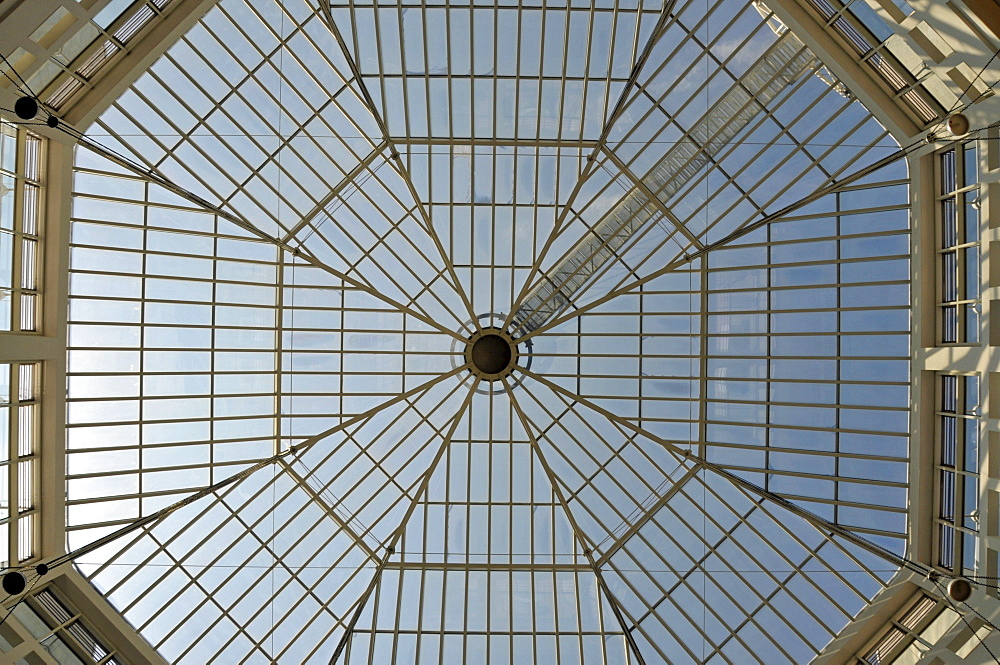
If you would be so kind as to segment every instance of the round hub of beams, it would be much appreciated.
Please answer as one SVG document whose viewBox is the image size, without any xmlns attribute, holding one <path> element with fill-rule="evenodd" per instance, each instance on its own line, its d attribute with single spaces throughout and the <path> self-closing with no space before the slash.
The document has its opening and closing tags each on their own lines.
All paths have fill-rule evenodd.
<svg viewBox="0 0 1000 665">
<path fill-rule="evenodd" d="M 466 352 L 466 359 L 471 365 L 471 370 L 485 380 L 494 381 L 509 374 L 517 359 L 516 346 L 508 335 L 497 328 L 486 328 L 470 338 Z"/>
</svg>

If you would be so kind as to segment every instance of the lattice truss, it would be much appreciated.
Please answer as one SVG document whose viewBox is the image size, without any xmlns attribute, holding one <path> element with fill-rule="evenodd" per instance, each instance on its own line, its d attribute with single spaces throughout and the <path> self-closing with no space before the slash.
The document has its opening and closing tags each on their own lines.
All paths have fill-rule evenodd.
<svg viewBox="0 0 1000 665">
<path fill-rule="evenodd" d="M 800 41 L 768 28 L 766 10 L 733 1 L 463 4 L 366 1 L 320 6 L 297 0 L 222 0 L 105 112 L 87 134 L 279 240 L 273 243 L 85 149 L 77 152 L 72 232 L 67 545 L 75 548 L 294 445 L 295 452 L 129 538 L 89 554 L 76 564 L 170 662 L 287 663 L 342 663 L 802 663 L 811 658 L 884 586 L 892 567 L 700 464 L 703 458 L 902 554 L 905 544 L 909 319 L 907 174 L 899 162 L 723 246 L 703 248 L 898 148 L 879 124 L 835 82 Z M 516 337 L 518 367 L 499 381 L 480 380 L 466 360 L 467 340 L 485 326 Z"/>
</svg>

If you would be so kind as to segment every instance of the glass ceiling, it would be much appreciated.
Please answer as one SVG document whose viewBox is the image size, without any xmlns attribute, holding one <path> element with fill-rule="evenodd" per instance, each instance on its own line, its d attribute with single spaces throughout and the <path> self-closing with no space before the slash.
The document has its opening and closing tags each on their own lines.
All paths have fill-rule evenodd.
<svg viewBox="0 0 1000 665">
<path fill-rule="evenodd" d="M 896 568 L 716 471 L 719 467 L 902 555 L 906 542 L 909 320 L 908 179 L 904 162 L 895 163 L 737 238 L 730 234 L 899 149 L 884 129 L 765 7 L 736 2 L 355 2 L 322 6 L 301 0 L 222 0 L 104 113 L 87 135 L 242 220 L 241 226 L 89 150 L 77 150 L 72 228 L 68 432 L 68 546 L 73 549 L 277 454 L 277 460 L 137 533 L 76 560 L 80 569 L 169 662 L 270 663 L 774 663 L 807 663 L 882 587 Z M 493 376 L 468 361 L 470 344 L 485 334 L 511 340 L 515 364 Z"/>
</svg>

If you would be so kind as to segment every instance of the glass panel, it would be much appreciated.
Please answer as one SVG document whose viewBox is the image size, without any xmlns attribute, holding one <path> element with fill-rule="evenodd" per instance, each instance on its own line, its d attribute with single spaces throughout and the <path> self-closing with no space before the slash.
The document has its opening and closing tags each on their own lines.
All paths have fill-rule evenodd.
<svg viewBox="0 0 1000 665">
<path fill-rule="evenodd" d="M 963 413 L 968 414 L 979 415 L 978 409 L 980 401 L 979 392 L 979 375 L 967 375 L 960 377 L 963 383 L 964 397 Z"/>
<path fill-rule="evenodd" d="M 949 193 L 955 191 L 957 187 L 955 159 L 955 150 L 951 149 L 942 153 L 940 158 L 942 182 L 941 189 L 942 193 Z"/>
<path fill-rule="evenodd" d="M 14 177 L 4 174 L 0 174 L 0 229 L 13 230 L 14 226 L 15 192 L 15 181 Z"/>
<path fill-rule="evenodd" d="M 23 190 L 24 194 L 24 198 L 22 206 L 22 229 L 25 234 L 32 235 L 38 235 L 38 217 L 40 188 L 32 184 L 25 184 Z"/>
<path fill-rule="evenodd" d="M 36 406 L 32 404 L 28 404 L 19 406 L 18 413 L 19 436 L 18 439 L 18 455 L 21 457 L 26 457 L 33 454 L 35 446 L 35 432 L 36 428 L 35 417 L 35 413 Z"/>
<path fill-rule="evenodd" d="M 39 182 L 41 178 L 41 172 L 43 145 L 43 140 L 37 135 L 27 132 L 25 135 L 25 143 L 24 174 L 27 180 L 35 182 Z"/>
<path fill-rule="evenodd" d="M 11 291 L 0 288 L 0 331 L 10 330 L 11 320 L 11 311 L 12 295 Z"/>
<path fill-rule="evenodd" d="M 953 417 L 947 416 L 941 418 L 942 434 L 942 441 L 941 464 L 948 466 L 954 466 L 957 441 L 957 419 Z"/>
<path fill-rule="evenodd" d="M 9 173 L 14 173 L 16 169 L 17 131 L 15 126 L 6 122 L 0 121 L 0 169 Z"/>
<path fill-rule="evenodd" d="M 977 538 L 972 534 L 965 533 L 963 536 L 963 565 L 966 571 L 970 572 L 976 570 L 976 561 L 978 556 L 977 545 Z"/>
<path fill-rule="evenodd" d="M 37 245 L 37 241 L 25 237 L 22 241 L 21 266 L 21 286 L 25 289 L 36 289 L 36 284 L 35 252 Z"/>
<path fill-rule="evenodd" d="M 940 410 L 951 413 L 957 413 L 957 394 L 959 377 L 955 375 L 940 375 L 942 401 Z"/>
<path fill-rule="evenodd" d="M 955 532 L 953 528 L 945 524 L 938 523 L 938 542 L 939 550 L 938 565 L 947 569 L 952 569 L 954 565 L 954 544 Z"/>
<path fill-rule="evenodd" d="M 33 363 L 24 363 L 19 365 L 18 370 L 18 395 L 20 402 L 29 401 L 34 399 L 36 391 L 36 373 L 37 365 Z"/>
<path fill-rule="evenodd" d="M 979 257 L 979 248 L 974 246 L 960 251 L 964 251 L 965 271 L 964 280 L 965 290 L 962 295 L 963 299 L 970 300 L 977 300 L 980 294 Z"/>
<path fill-rule="evenodd" d="M 13 234 L 0 231 L 0 288 L 5 288 L 10 289 L 14 284 L 13 267 L 15 238 Z"/>
<path fill-rule="evenodd" d="M 966 529 L 979 530 L 978 514 L 978 508 L 979 490 L 976 476 L 967 476 L 963 475 L 962 477 L 964 488 L 963 509 L 964 515 L 962 524 Z"/>
<path fill-rule="evenodd" d="M 955 516 L 955 500 L 956 498 L 955 475 L 954 471 L 942 470 L 939 472 L 940 480 L 940 494 L 939 517 L 946 520 L 952 520 Z"/>
<path fill-rule="evenodd" d="M 20 517 L 17 522 L 18 536 L 18 550 L 19 560 L 22 562 L 29 560 L 35 556 L 34 547 L 34 514 L 28 514 Z"/>
<path fill-rule="evenodd" d="M 121 16 L 124 12 L 138 0 L 111 0 L 98 14 L 94 19 L 98 26 L 103 29 L 107 30 L 113 22 Z"/>
<path fill-rule="evenodd" d="M 971 472 L 978 472 L 979 468 L 979 448 L 978 444 L 979 434 L 979 419 L 966 419 L 963 421 L 965 426 L 964 457 L 964 470 Z"/>
<path fill-rule="evenodd" d="M 11 469 L 15 466 L 5 462 L 0 465 L 0 521 L 6 522 L 9 518 L 11 513 L 9 497 Z M 1 549 L 5 558 L 9 547 L 9 541 L 3 540 Z M 8 425 L 5 417 L 0 417 L 0 424 Z M 5 529 L 4 533 L 7 533 Z"/>
<path fill-rule="evenodd" d="M 963 242 L 968 243 L 977 242 L 980 240 L 979 219 L 979 191 L 967 192 L 962 195 L 964 202 L 965 227 L 964 232 Z"/>
<path fill-rule="evenodd" d="M 36 294 L 22 293 L 21 298 L 21 330 L 27 332 L 32 332 L 37 331 L 37 316 L 36 312 L 37 298 Z"/>
<path fill-rule="evenodd" d="M 943 240 L 942 247 L 947 248 L 958 245 L 958 236 L 956 206 L 953 198 L 948 198 L 942 202 L 942 226 Z"/>
<path fill-rule="evenodd" d="M 980 318 L 975 305 L 962 305 L 961 307 L 965 316 L 965 328 L 966 332 L 964 342 L 974 344 L 979 342 L 980 322 Z"/>
<path fill-rule="evenodd" d="M 33 460 L 27 460 L 18 462 L 18 507 L 19 511 L 26 511 L 34 507 L 34 491 Z M 21 543 L 29 542 L 28 550 L 30 550 L 30 544 L 31 530 L 22 532 Z M 26 557 L 22 556 L 22 560 Z"/>
<path fill-rule="evenodd" d="M 942 298 L 944 302 L 952 302 L 958 299 L 957 276 L 957 268 L 958 264 L 956 251 L 947 252 L 942 255 L 943 263 L 942 271 L 943 289 Z"/>
<path fill-rule="evenodd" d="M 963 144 L 964 160 L 964 172 L 965 180 L 962 186 L 970 186 L 979 183 L 978 164 L 978 152 L 976 148 L 977 143 L 973 141 Z"/>
</svg>

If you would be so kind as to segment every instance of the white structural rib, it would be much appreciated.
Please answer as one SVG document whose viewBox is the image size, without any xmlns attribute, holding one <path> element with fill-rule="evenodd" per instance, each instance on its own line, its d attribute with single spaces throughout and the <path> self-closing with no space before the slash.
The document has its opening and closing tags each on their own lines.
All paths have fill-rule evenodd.
<svg viewBox="0 0 1000 665">
<path fill-rule="evenodd" d="M 807 72 L 819 72 L 823 65 L 796 36 L 786 30 L 733 87 L 715 103 L 681 141 L 677 142 L 651 170 L 612 208 L 591 228 L 589 232 L 550 269 L 524 297 L 513 318 L 520 334 L 530 333 L 564 311 L 584 284 L 605 265 L 628 240 L 659 214 L 659 209 L 664 206 L 743 129 L 786 87 Z"/>
</svg>

